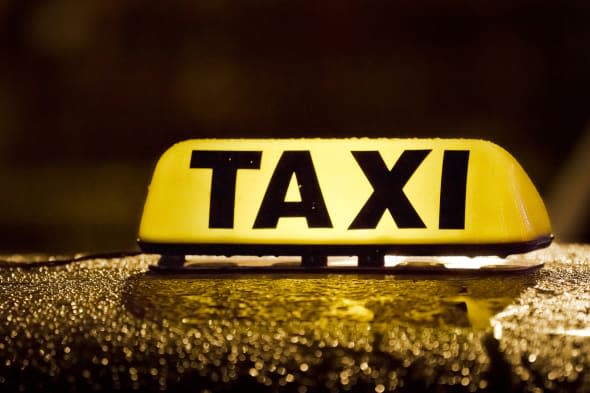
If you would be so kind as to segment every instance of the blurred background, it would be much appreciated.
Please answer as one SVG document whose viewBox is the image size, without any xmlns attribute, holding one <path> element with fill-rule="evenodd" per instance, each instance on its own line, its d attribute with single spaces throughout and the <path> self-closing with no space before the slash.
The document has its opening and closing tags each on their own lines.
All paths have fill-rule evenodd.
<svg viewBox="0 0 590 393">
<path fill-rule="evenodd" d="M 308 136 L 466 137 L 490 139 L 509 150 L 527 171 L 549 207 L 558 240 L 589 241 L 590 149 L 590 1 L 561 2 L 452 0 L 400 1 L 287 1 L 283 0 L 150 2 L 129 0 L 68 0 L 38 1 L 2 0 L 0 8 L 0 252 L 71 252 L 133 249 L 145 195 L 155 161 L 166 148 L 179 140 L 201 137 L 301 137 Z"/>
</svg>

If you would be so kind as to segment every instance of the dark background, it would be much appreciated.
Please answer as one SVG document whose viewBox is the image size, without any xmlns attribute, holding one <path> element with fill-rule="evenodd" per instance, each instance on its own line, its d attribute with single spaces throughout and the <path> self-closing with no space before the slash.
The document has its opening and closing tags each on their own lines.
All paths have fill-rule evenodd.
<svg viewBox="0 0 590 393">
<path fill-rule="evenodd" d="M 155 161 L 166 148 L 180 140 L 201 137 L 375 136 L 400 137 L 464 137 L 489 139 L 508 149 L 525 168 L 548 203 L 558 239 L 589 241 L 586 177 L 583 169 L 585 152 L 582 142 L 590 112 L 590 2 L 464 1 L 192 1 L 170 2 L 83 0 L 26 1 L 3 0 L 0 11 L 0 252 L 49 252 L 98 251 L 133 248 L 146 191 Z M 576 220 L 563 218 L 570 212 Z"/>
</svg>

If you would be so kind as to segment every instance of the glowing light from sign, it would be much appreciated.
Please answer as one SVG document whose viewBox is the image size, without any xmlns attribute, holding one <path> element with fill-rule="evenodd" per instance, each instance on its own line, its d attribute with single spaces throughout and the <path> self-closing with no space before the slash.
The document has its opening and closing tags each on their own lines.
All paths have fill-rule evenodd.
<svg viewBox="0 0 590 393">
<path fill-rule="evenodd" d="M 190 140 L 174 145 L 160 158 L 153 176 L 140 225 L 139 242 L 144 251 L 183 254 L 200 253 L 214 255 L 307 255 L 310 247 L 331 249 L 323 255 L 363 255 L 356 247 L 376 247 L 380 253 L 422 253 L 426 247 L 433 246 L 434 255 L 444 245 L 463 255 L 487 255 L 524 252 L 547 246 L 552 240 L 550 223 L 544 205 L 533 184 L 514 158 L 498 146 L 485 141 L 461 139 L 387 139 L 352 138 L 348 139 L 214 139 Z M 461 257 L 441 257 L 435 260 L 414 258 L 410 261 L 391 256 L 385 264 L 414 263 L 434 263 L 457 269 L 494 264 L 498 260 Z M 340 259 L 336 264 L 351 263 Z"/>
</svg>

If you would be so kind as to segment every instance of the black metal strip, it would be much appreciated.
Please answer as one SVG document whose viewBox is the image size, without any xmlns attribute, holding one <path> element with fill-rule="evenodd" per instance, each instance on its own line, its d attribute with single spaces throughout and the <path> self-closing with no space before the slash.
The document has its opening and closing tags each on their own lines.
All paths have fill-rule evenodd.
<svg viewBox="0 0 590 393">
<path fill-rule="evenodd" d="M 143 252 L 170 255 L 221 255 L 228 256 L 241 255 L 264 256 L 337 256 L 341 255 L 348 256 L 376 256 L 389 254 L 394 255 L 421 256 L 443 256 L 452 255 L 475 256 L 486 256 L 493 255 L 503 257 L 513 254 L 524 253 L 549 246 L 553 239 L 553 234 L 525 242 L 474 244 L 414 244 L 392 245 L 338 245 L 328 244 L 324 245 L 284 244 L 231 244 L 161 243 L 145 242 L 138 239 L 138 245 Z"/>
</svg>

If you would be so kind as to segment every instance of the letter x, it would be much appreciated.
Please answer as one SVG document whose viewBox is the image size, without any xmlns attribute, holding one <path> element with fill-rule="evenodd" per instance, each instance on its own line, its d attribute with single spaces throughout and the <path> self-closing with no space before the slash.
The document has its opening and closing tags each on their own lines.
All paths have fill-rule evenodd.
<svg viewBox="0 0 590 393">
<path fill-rule="evenodd" d="M 388 209 L 398 228 L 425 228 L 425 224 L 414 209 L 404 192 L 403 188 L 409 179 L 431 150 L 406 150 L 401 155 L 391 170 L 389 170 L 378 151 L 351 151 L 354 157 L 372 186 L 374 191 L 349 227 L 349 229 L 375 229 L 385 211 Z"/>
</svg>

